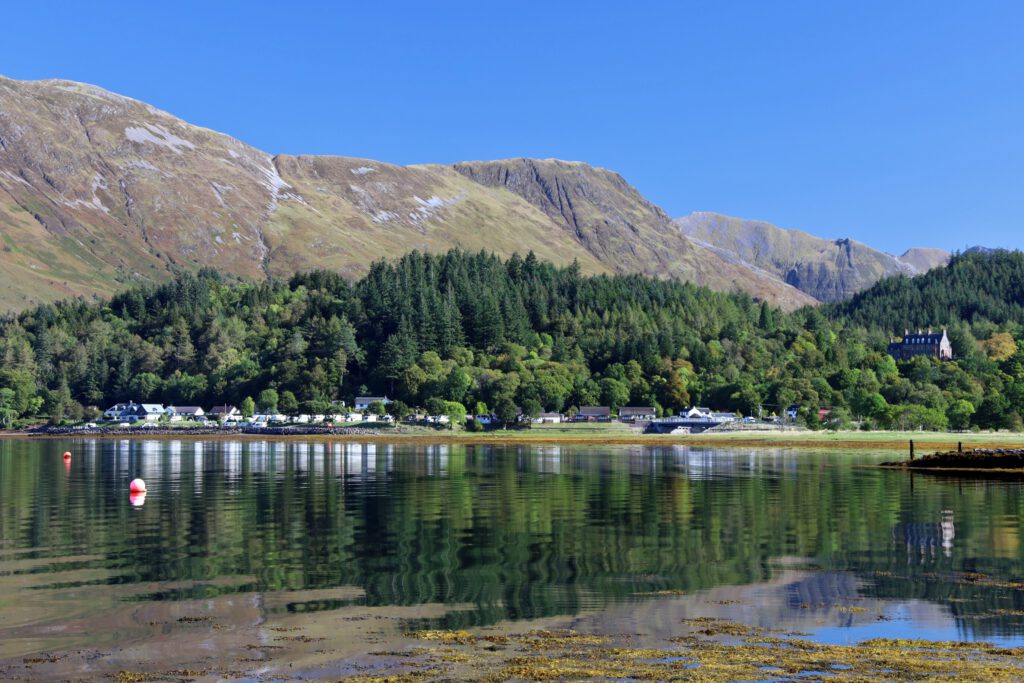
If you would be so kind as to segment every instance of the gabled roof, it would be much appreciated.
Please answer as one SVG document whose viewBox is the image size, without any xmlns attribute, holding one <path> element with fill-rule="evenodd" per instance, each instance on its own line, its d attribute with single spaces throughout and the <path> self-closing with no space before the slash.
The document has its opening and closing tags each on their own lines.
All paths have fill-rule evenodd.
<svg viewBox="0 0 1024 683">
<path fill-rule="evenodd" d="M 915 334 L 909 331 L 905 331 L 902 344 L 939 344 L 944 338 L 948 338 L 946 328 L 935 332 L 930 327 L 927 332 L 919 329 Z"/>
<path fill-rule="evenodd" d="M 370 403 L 378 401 L 383 402 L 389 402 L 389 399 L 385 396 L 359 396 L 354 400 L 358 403 Z"/>
<path fill-rule="evenodd" d="M 176 413 L 181 414 L 193 414 L 204 411 L 201 407 L 197 406 L 170 406 L 168 407 Z"/>
<path fill-rule="evenodd" d="M 623 407 L 619 409 L 619 415 L 621 416 L 644 415 L 655 414 L 656 410 L 653 406 L 649 407 L 643 407 L 629 406 L 627 407 Z"/>
<path fill-rule="evenodd" d="M 220 406 L 214 406 L 210 411 L 211 413 L 220 414 L 227 414 L 238 411 L 237 407 L 230 405 L 222 405 Z"/>
<path fill-rule="evenodd" d="M 609 416 L 611 411 L 609 406 L 586 406 L 579 409 L 579 415 L 590 416 Z"/>
</svg>

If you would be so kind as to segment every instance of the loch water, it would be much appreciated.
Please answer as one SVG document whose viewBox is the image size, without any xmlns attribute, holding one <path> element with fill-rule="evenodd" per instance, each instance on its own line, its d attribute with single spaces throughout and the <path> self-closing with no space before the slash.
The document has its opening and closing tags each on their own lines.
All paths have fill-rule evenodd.
<svg viewBox="0 0 1024 683">
<path fill-rule="evenodd" d="M 107 647 L 151 635 L 152 623 L 139 616 L 149 607 L 225 599 L 257 621 L 271 612 L 322 613 L 361 607 L 402 608 L 403 629 L 485 627 L 509 621 L 567 617 L 594 631 L 669 630 L 686 617 L 707 616 L 803 632 L 822 642 L 849 643 L 880 636 L 1024 643 L 1024 574 L 1020 522 L 1024 506 L 1021 481 L 954 478 L 872 468 L 892 452 L 768 448 L 367 444 L 338 442 L 0 439 L 0 659 L 78 647 Z M 137 476 L 148 482 L 146 499 L 130 498 L 127 484 Z"/>
</svg>

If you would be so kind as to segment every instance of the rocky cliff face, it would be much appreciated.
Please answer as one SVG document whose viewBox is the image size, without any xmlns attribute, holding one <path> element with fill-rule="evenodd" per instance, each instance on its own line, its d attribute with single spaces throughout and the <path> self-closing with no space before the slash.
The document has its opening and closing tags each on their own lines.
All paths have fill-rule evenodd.
<svg viewBox="0 0 1024 683">
<path fill-rule="evenodd" d="M 634 272 L 691 280 L 724 290 L 744 291 L 791 309 L 814 300 L 770 275 L 725 262 L 679 234 L 663 211 L 643 198 L 617 174 L 583 164 L 530 160 L 404 167 L 369 160 L 335 157 L 273 156 L 219 133 L 194 126 L 141 102 L 86 85 L 65 81 L 24 82 L 0 79 L 0 309 L 16 309 L 70 295 L 108 295 L 130 282 L 169 279 L 175 270 L 213 266 L 230 277 L 257 278 L 324 266 L 358 276 L 374 259 L 397 256 L 409 250 L 488 249 L 505 256 L 530 250 L 555 263 L 578 261 L 585 272 Z"/>
<path fill-rule="evenodd" d="M 479 184 L 504 190 L 525 200 L 548 216 L 565 234 L 570 235 L 609 268 L 618 272 L 637 272 L 685 279 L 722 291 L 744 291 L 788 308 L 815 302 L 770 274 L 733 261 L 689 239 L 677 229 L 664 211 L 647 200 L 617 173 L 580 163 L 555 160 L 513 159 L 500 161 L 459 163 L 454 166 L 455 170 Z"/>
<path fill-rule="evenodd" d="M 937 249 L 912 249 L 900 258 L 871 248 L 859 242 L 848 239 L 827 240 L 794 230 L 785 230 L 764 222 L 739 219 L 701 211 L 679 219 L 674 223 L 682 233 L 696 242 L 737 260 L 765 270 L 820 301 L 835 301 L 847 298 L 885 277 L 899 274 L 914 275 L 946 263 L 951 254 Z"/>
</svg>

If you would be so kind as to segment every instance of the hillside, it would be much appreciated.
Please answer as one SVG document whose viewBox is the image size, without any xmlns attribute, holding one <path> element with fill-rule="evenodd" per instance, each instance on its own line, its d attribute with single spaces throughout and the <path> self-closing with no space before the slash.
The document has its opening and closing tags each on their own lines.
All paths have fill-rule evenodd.
<svg viewBox="0 0 1024 683">
<path fill-rule="evenodd" d="M 952 325 L 960 322 L 973 323 L 980 327 L 992 325 L 1020 329 L 1024 324 L 1024 252 L 986 249 L 973 251 L 954 256 L 946 268 L 935 269 L 917 277 L 896 277 L 883 280 L 849 300 L 832 305 L 825 311 L 832 317 L 856 325 L 873 326 L 893 334 L 907 328 Z"/>
<path fill-rule="evenodd" d="M 406 167 L 344 157 L 274 156 L 222 134 L 194 126 L 143 103 L 91 86 L 65 81 L 16 81 L 0 77 L 0 309 L 19 310 L 38 303 L 74 295 L 109 295 L 134 282 L 168 281 L 176 271 L 212 266 L 227 276 L 253 280 L 323 266 L 355 277 L 366 272 L 373 259 L 397 256 L 411 249 L 442 251 L 454 246 L 470 250 L 487 249 L 504 256 L 533 249 L 540 257 L 562 265 L 577 260 L 584 273 L 631 272 L 688 280 L 724 291 L 742 291 L 791 310 L 815 300 L 767 272 L 727 259 L 679 234 L 667 216 L 615 173 L 578 163 L 528 160 Z"/>
<path fill-rule="evenodd" d="M 765 270 L 820 301 L 836 301 L 845 299 L 886 277 L 902 274 L 912 276 L 948 262 L 949 253 L 938 249 L 912 249 L 898 257 L 874 249 L 857 241 L 848 239 L 826 240 L 797 230 L 786 230 L 765 222 L 740 219 L 707 212 L 697 212 L 676 220 L 676 227 L 695 242 L 717 252 L 722 258 L 752 265 Z"/>
<path fill-rule="evenodd" d="M 1024 356 L 1018 352 L 1021 325 L 959 322 L 961 342 L 970 341 L 972 329 L 985 344 L 961 343 L 958 360 L 896 362 L 884 352 L 891 333 L 877 332 L 895 298 L 861 310 L 865 325 L 808 307 L 788 314 L 744 296 L 719 293 L 687 283 L 632 275 L 584 276 L 575 267 L 556 267 L 531 256 L 503 261 L 491 255 L 454 250 L 443 255 L 408 254 L 400 259 L 375 262 L 365 276 L 352 282 L 330 271 L 314 271 L 267 283 L 226 282 L 212 269 L 177 276 L 172 283 L 130 288 L 103 304 L 71 302 L 29 309 L 13 319 L 0 319 L 0 429 L 23 419 L 77 419 L 96 413 L 85 408 L 129 399 L 185 405 L 242 404 L 246 397 L 289 414 L 329 412 L 334 400 L 350 401 L 356 395 L 383 395 L 439 413 L 494 412 L 514 420 L 517 405 L 531 412 L 592 405 L 647 406 L 674 413 L 696 403 L 751 414 L 777 412 L 793 404 L 804 406 L 803 419 L 815 425 L 820 407 L 833 408 L 835 426 L 848 426 L 852 415 L 869 425 L 913 429 L 1021 427 L 1024 402 Z M 988 264 L 978 255 L 955 260 L 945 285 L 951 302 L 966 300 L 965 290 L 991 271 L 996 288 L 1007 287 L 1005 301 L 1019 302 L 1004 317 L 1020 321 L 1024 258 L 1018 253 Z M 899 278 L 884 281 L 913 290 L 947 272 L 940 269 L 914 280 Z M 986 315 L 1003 315 L 993 302 Z"/>
</svg>

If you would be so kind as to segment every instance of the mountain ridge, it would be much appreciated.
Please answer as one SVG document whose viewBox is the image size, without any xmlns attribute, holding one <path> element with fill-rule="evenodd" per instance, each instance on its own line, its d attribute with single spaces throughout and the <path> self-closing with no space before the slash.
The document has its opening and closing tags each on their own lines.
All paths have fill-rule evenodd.
<svg viewBox="0 0 1024 683">
<path fill-rule="evenodd" d="M 90 85 L 63 80 L 17 81 L 0 77 L 0 273 L 0 309 L 15 310 L 69 296 L 108 296 L 133 281 L 168 281 L 176 271 L 212 266 L 229 276 L 258 280 L 323 266 L 353 277 L 364 274 L 373 260 L 396 257 L 412 249 L 436 252 L 455 246 L 507 256 L 532 250 L 556 264 L 577 261 L 586 273 L 636 273 L 687 280 L 722 291 L 741 291 L 789 310 L 820 300 L 754 260 L 745 259 L 712 240 L 694 239 L 615 171 L 578 162 L 529 158 L 404 166 L 354 157 L 270 154 L 220 132 L 193 125 L 147 103 Z"/>
</svg>

